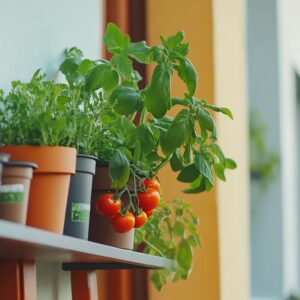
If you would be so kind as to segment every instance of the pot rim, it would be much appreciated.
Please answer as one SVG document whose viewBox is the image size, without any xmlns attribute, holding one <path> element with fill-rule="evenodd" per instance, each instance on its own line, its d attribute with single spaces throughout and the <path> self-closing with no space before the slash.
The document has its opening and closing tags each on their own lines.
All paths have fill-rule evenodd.
<svg viewBox="0 0 300 300">
<path fill-rule="evenodd" d="M 93 155 L 88 155 L 79 153 L 78 152 L 77 157 L 84 158 L 92 159 L 96 161 L 97 163 L 98 159 L 97 157 Z"/>
<path fill-rule="evenodd" d="M 38 167 L 38 165 L 34 163 L 30 162 L 22 161 L 8 161 L 10 162 L 5 162 L 3 163 L 4 167 L 31 167 L 33 169 L 37 169 Z"/>
</svg>

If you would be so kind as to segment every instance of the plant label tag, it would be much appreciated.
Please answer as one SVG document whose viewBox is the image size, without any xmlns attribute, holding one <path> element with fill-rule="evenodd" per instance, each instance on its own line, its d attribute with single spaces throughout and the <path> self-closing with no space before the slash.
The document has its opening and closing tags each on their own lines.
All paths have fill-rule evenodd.
<svg viewBox="0 0 300 300">
<path fill-rule="evenodd" d="M 20 184 L 11 184 L 9 185 L 1 185 L 0 188 L 0 204 L 12 204 L 16 203 L 21 202 L 23 201 L 24 193 L 24 185 Z"/>
<path fill-rule="evenodd" d="M 71 221 L 74 222 L 83 222 L 87 223 L 89 221 L 90 209 L 90 204 L 84 203 L 73 202 L 72 204 L 71 217 Z"/>
</svg>

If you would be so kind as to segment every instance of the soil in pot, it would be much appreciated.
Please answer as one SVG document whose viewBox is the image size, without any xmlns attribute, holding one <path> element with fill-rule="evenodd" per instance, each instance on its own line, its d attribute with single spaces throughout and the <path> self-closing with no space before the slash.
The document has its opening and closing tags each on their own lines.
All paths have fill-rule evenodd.
<svg viewBox="0 0 300 300">
<path fill-rule="evenodd" d="M 96 157 L 84 155 L 77 155 L 76 168 L 76 174 L 71 177 L 65 220 L 64 230 L 64 234 L 67 235 L 83 239 L 88 239 L 91 198 L 93 177 L 95 175 L 96 165 Z"/>
<path fill-rule="evenodd" d="M 108 174 L 108 166 L 97 166 L 96 170 L 96 174 L 93 181 L 93 186 L 91 206 L 90 216 L 89 235 L 89 240 L 95 242 L 105 244 L 111 246 L 132 250 L 134 245 L 134 229 L 126 233 L 119 233 L 114 230 L 108 218 L 98 213 L 96 209 L 95 203 L 99 196 L 103 194 L 111 191 L 111 181 Z"/>
<path fill-rule="evenodd" d="M 30 186 L 31 178 L 32 180 L 33 170 L 37 168 L 36 164 L 32 163 L 17 161 L 12 161 L 4 163 L 3 176 L 3 185 L 1 186 L 0 199 L 0 218 L 22 224 L 26 223 L 27 210 L 28 206 L 28 201 Z"/>
<path fill-rule="evenodd" d="M 0 150 L 11 154 L 12 159 L 17 160 L 31 161 L 38 164 L 38 169 L 34 170 L 34 174 L 31 185 L 26 225 L 35 227 L 61 234 L 63 233 L 64 223 L 70 179 L 72 174 L 75 174 L 76 160 L 76 149 L 67 147 L 29 146 L 2 146 Z"/>
</svg>

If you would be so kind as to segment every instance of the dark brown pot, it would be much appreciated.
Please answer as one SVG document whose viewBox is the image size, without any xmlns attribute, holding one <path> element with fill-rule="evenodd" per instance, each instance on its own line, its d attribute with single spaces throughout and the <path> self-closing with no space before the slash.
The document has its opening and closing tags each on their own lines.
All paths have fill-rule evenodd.
<svg viewBox="0 0 300 300">
<path fill-rule="evenodd" d="M 12 161 L 10 162 L 4 163 L 3 176 L 3 184 L 2 188 L 4 188 L 6 192 L 2 194 L 0 204 L 0 218 L 22 224 L 26 223 L 30 185 L 33 173 L 33 169 L 37 169 L 37 165 L 32 163 L 16 161 Z"/>
<path fill-rule="evenodd" d="M 126 233 L 119 233 L 114 230 L 108 218 L 99 214 L 96 209 L 95 203 L 98 197 L 103 194 L 111 191 L 111 181 L 108 174 L 108 166 L 97 166 L 95 176 L 93 181 L 93 185 L 91 207 L 90 215 L 89 234 L 89 240 L 95 242 L 115 247 L 132 250 L 134 245 L 134 229 Z"/>
</svg>

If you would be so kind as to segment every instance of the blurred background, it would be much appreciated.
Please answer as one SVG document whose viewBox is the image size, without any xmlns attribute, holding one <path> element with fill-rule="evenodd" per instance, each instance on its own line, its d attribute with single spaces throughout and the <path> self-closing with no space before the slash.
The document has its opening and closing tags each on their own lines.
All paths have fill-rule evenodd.
<svg viewBox="0 0 300 300">
<path fill-rule="evenodd" d="M 182 188 L 168 168 L 160 176 L 165 197 L 172 199 L 178 197 L 189 201 L 201 221 L 200 232 L 203 246 L 197 250 L 193 272 L 187 281 L 167 285 L 161 292 L 157 292 L 148 281 L 147 271 L 114 271 L 98 272 L 100 299 L 123 300 L 177 300 L 181 299 L 198 300 L 285 300 L 300 299 L 300 220 L 300 184 L 299 180 L 300 160 L 300 0 L 87 0 L 39 0 L 0 0 L 0 77 L 1 87 L 8 87 L 12 79 L 28 80 L 33 72 L 40 67 L 54 79 L 66 47 L 76 46 L 82 49 L 88 58 L 106 57 L 101 40 L 107 22 L 114 22 L 135 41 L 146 39 L 150 45 L 159 43 L 159 35 L 168 36 L 182 29 L 191 48 L 189 56 L 199 74 L 199 86 L 197 97 L 217 105 L 229 107 L 235 116 L 232 122 L 216 115 L 221 147 L 229 157 L 233 157 L 238 162 L 238 169 L 228 174 L 226 183 L 219 183 L 211 193 L 191 197 L 181 193 Z M 66 292 L 68 281 L 57 265 L 40 264 L 38 270 L 39 293 L 44 299 L 69 299 Z M 179 83 L 172 86 L 173 95 L 179 94 L 183 88 Z M 141 74 L 147 79 L 151 70 L 140 69 Z"/>
</svg>

